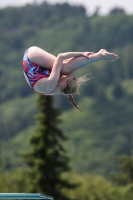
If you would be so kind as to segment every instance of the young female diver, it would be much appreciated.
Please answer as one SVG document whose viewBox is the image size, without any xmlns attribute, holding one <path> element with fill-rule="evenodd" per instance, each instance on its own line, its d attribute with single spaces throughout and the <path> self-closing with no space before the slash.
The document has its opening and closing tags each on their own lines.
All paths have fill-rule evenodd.
<svg viewBox="0 0 133 200">
<path fill-rule="evenodd" d="M 74 101 L 73 94 L 78 93 L 79 88 L 80 84 L 88 80 L 89 79 L 85 76 L 78 78 L 77 78 L 71 74 L 79 69 L 80 69 L 100 60 L 106 60 L 113 61 L 117 60 L 118 56 L 116 54 L 112 53 L 109 52 L 104 49 L 102 49 L 96 53 L 92 52 L 71 52 L 61 53 L 57 55 L 57 57 L 36 46 L 33 46 L 26 50 L 24 54 L 23 61 L 23 65 L 24 69 L 23 70 L 25 78 L 29 85 L 34 91 L 44 95 L 53 95 L 64 94 L 68 96 L 70 103 L 72 103 L 76 108 L 80 110 L 79 108 Z"/>
</svg>

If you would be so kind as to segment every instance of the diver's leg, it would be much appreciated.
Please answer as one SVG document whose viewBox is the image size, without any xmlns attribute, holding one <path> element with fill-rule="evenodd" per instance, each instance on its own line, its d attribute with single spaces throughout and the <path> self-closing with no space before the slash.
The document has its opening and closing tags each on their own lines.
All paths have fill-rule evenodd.
<svg viewBox="0 0 133 200">
<path fill-rule="evenodd" d="M 50 69 L 51 70 L 55 61 L 56 57 L 53 55 L 38 47 L 33 47 L 35 46 L 31 47 L 30 47 L 28 51 L 28 57 L 30 60 L 32 62 L 47 69 Z"/>
<path fill-rule="evenodd" d="M 95 62 L 102 60 L 115 60 L 117 59 L 117 55 L 114 54 L 106 51 L 107 50 L 102 49 L 98 52 L 93 54 L 88 57 L 84 57 L 84 56 L 72 58 L 68 59 L 63 61 L 63 65 L 61 69 L 61 74 L 64 75 L 68 75 L 72 73 L 77 70 L 87 66 Z M 28 56 L 31 61 L 32 62 L 47 69 L 49 69 L 51 70 L 56 59 L 57 58 L 53 55 L 49 53 L 38 47 L 30 47 L 28 52 Z"/>
<path fill-rule="evenodd" d="M 108 60 L 113 61 L 111 60 L 115 61 L 116 60 L 118 56 L 116 54 L 108 52 L 104 49 L 102 49 L 98 52 L 93 54 L 88 57 L 78 57 L 70 59 L 68 62 L 63 63 L 63 65 L 61 71 L 62 74 L 67 75 L 73 73 L 75 71 L 84 67 L 86 67 L 91 64 L 101 60 Z"/>
</svg>

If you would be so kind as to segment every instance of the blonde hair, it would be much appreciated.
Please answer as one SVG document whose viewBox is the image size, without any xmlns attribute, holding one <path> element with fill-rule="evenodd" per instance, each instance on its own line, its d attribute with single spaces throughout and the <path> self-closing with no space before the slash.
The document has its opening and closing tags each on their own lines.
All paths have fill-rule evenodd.
<svg viewBox="0 0 133 200">
<path fill-rule="evenodd" d="M 86 76 L 88 75 L 85 75 L 79 78 L 74 77 L 73 79 L 69 79 L 67 80 L 67 84 L 65 88 L 62 89 L 62 93 L 65 94 L 69 95 L 68 96 L 69 102 L 73 105 L 79 110 L 82 112 L 81 110 L 77 105 L 74 100 L 73 94 L 79 93 L 79 86 L 85 82 L 89 80 L 90 79 Z"/>
</svg>

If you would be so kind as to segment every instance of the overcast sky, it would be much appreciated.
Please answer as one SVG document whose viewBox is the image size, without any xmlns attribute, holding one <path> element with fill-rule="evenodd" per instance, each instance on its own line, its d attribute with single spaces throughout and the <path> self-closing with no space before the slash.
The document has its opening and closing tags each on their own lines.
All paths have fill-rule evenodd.
<svg viewBox="0 0 133 200">
<path fill-rule="evenodd" d="M 92 14 L 94 11 L 96 7 L 100 7 L 100 13 L 102 14 L 106 14 L 112 9 L 115 7 L 117 7 L 124 8 L 124 9 L 127 13 L 128 14 L 133 14 L 133 0 L 100 0 L 47 0 L 48 3 L 62 3 L 67 2 L 72 5 L 83 5 L 86 9 L 88 12 L 88 13 Z M 0 8 L 2 8 L 8 6 L 20 6 L 24 5 L 28 3 L 34 3 L 32 2 L 40 3 L 45 0 L 0 0 Z"/>
</svg>

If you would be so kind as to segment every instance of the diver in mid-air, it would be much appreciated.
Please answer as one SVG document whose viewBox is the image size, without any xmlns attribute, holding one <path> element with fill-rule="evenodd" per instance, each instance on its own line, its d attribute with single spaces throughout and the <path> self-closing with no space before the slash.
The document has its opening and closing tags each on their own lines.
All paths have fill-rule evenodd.
<svg viewBox="0 0 133 200">
<path fill-rule="evenodd" d="M 53 95 L 64 94 L 68 96 L 70 103 L 72 103 L 76 108 L 80 110 L 79 108 L 74 101 L 73 95 L 78 92 L 80 84 L 88 80 L 87 76 L 81 76 L 80 78 L 76 78 L 76 77 L 72 75 L 72 73 L 95 62 L 103 60 L 115 61 L 119 57 L 115 54 L 107 51 L 108 50 L 102 49 L 96 53 L 92 52 L 71 52 L 61 53 L 56 57 L 53 55 L 38 47 L 34 46 L 26 50 L 24 54 L 23 60 L 23 64 L 24 68 L 23 70 L 25 78 L 31 88 L 33 88 L 35 92 L 45 95 Z"/>
</svg>

